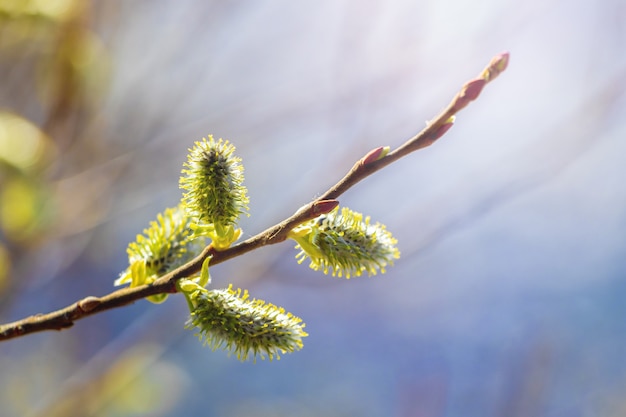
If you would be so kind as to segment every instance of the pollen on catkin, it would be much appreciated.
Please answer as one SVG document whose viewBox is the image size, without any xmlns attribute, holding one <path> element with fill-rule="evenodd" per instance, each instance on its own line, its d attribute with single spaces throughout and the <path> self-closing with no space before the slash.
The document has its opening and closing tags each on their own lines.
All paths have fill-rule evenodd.
<svg viewBox="0 0 626 417">
<path fill-rule="evenodd" d="M 120 285 L 128 283 L 133 287 L 151 283 L 158 277 L 172 271 L 197 256 L 205 248 L 205 239 L 193 236 L 193 232 L 190 227 L 191 219 L 182 207 L 178 206 L 174 208 L 169 208 L 157 215 L 157 219 L 151 222 L 148 228 L 144 230 L 142 235 L 137 235 L 136 240 L 130 243 L 127 249 L 129 260 L 129 267 L 120 274 L 119 278 L 115 281 L 115 285 Z M 153 297 L 150 301 L 161 301 L 166 298 L 162 297 Z"/>
<path fill-rule="evenodd" d="M 301 250 L 296 256 L 298 263 L 302 263 L 305 259 L 310 259 L 310 268 L 341 277 L 359 276 L 363 274 L 374 275 L 379 271 L 383 274 L 387 265 L 393 265 L 393 260 L 399 258 L 400 253 L 396 246 L 397 242 L 381 223 L 371 224 L 370 218 L 344 207 L 340 211 L 338 208 L 326 214 L 297 226 L 289 233 L 289 237 L 297 242 L 296 248 Z"/>
<path fill-rule="evenodd" d="M 221 290 L 199 291 L 193 301 L 194 307 L 191 312 L 187 327 L 197 329 L 197 335 L 207 345 L 214 350 L 222 348 L 235 355 L 242 361 L 252 358 L 271 359 L 280 359 L 279 354 L 288 353 L 302 349 L 303 344 L 302 339 L 308 335 L 303 330 L 305 326 L 299 318 L 279 307 L 261 300 L 250 299 L 247 291 L 235 290 L 231 287 Z"/>
<path fill-rule="evenodd" d="M 212 224 L 219 228 L 234 225 L 241 214 L 247 213 L 249 201 L 246 188 L 243 184 L 244 177 L 241 159 L 234 155 L 235 148 L 229 141 L 221 139 L 215 141 L 210 134 L 208 140 L 204 138 L 196 142 L 189 152 L 187 161 L 184 165 L 179 183 L 180 188 L 184 190 L 182 203 L 191 216 L 197 218 L 200 223 Z"/>
</svg>

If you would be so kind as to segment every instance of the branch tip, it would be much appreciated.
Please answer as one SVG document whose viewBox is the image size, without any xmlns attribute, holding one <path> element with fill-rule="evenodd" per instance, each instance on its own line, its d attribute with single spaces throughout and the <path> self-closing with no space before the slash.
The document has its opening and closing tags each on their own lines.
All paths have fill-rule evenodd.
<svg viewBox="0 0 626 417">
<path fill-rule="evenodd" d="M 508 67 L 509 60 L 510 56 L 509 52 L 504 52 L 499 54 L 492 58 L 492 59 L 481 75 L 481 76 L 486 82 L 490 82 L 494 79 Z"/>
</svg>

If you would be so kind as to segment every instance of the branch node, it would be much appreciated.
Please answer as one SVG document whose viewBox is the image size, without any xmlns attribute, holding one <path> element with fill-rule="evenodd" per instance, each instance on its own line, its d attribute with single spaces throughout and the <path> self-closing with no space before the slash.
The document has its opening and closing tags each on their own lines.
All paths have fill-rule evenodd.
<svg viewBox="0 0 626 417">
<path fill-rule="evenodd" d="M 77 306 L 83 313 L 88 313 L 93 310 L 101 304 L 103 302 L 98 298 L 93 296 L 89 296 L 77 302 Z"/>
</svg>

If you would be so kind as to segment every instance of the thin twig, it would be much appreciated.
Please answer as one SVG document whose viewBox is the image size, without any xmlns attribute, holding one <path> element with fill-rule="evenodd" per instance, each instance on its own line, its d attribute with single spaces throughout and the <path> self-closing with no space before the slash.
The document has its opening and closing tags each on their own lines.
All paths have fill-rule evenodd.
<svg viewBox="0 0 626 417">
<path fill-rule="evenodd" d="M 76 320 L 107 310 L 127 305 L 152 295 L 167 293 L 175 293 L 177 280 L 190 276 L 200 271 L 204 260 L 211 255 L 211 265 L 215 265 L 264 246 L 283 242 L 291 229 L 301 223 L 328 212 L 338 205 L 337 198 L 361 180 L 410 153 L 429 146 L 442 136 L 453 125 L 455 114 L 477 98 L 484 86 L 506 69 L 509 57 L 508 52 L 495 56 L 478 77 L 466 83 L 459 91 L 448 106 L 419 133 L 394 150 L 385 154 L 385 148 L 374 149 L 354 164 L 350 171 L 337 183 L 317 199 L 305 205 L 290 217 L 258 234 L 223 251 L 217 251 L 210 245 L 193 260 L 158 279 L 153 284 L 130 288 L 124 288 L 100 297 L 89 296 L 59 310 L 46 314 L 39 314 L 0 326 L 0 341 L 46 330 L 60 330 L 71 327 Z"/>
</svg>

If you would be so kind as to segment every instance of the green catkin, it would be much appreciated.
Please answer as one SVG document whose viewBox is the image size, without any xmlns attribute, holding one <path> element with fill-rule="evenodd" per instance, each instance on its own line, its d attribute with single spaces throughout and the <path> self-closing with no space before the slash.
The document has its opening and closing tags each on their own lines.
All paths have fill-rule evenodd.
<svg viewBox="0 0 626 417">
<path fill-rule="evenodd" d="M 191 216 L 197 218 L 199 223 L 212 224 L 217 228 L 223 228 L 234 225 L 241 214 L 247 213 L 249 201 L 246 188 L 243 184 L 244 176 L 240 158 L 234 155 L 235 147 L 226 140 L 220 139 L 215 141 L 210 134 L 207 141 L 204 137 L 201 141 L 197 141 L 189 151 L 188 159 L 184 166 L 180 180 L 180 188 L 184 190 L 182 202 Z"/>
<path fill-rule="evenodd" d="M 295 227 L 288 236 L 297 242 L 296 248 L 301 250 L 296 256 L 300 264 L 306 259 L 310 259 L 310 267 L 315 270 L 321 270 L 326 274 L 330 273 L 334 276 L 344 277 L 359 276 L 363 274 L 374 275 L 379 271 L 384 273 L 387 265 L 393 265 L 393 260 L 399 258 L 400 254 L 396 246 L 397 241 L 386 229 L 384 225 L 370 223 L 370 218 L 346 208 L 338 209 Z"/>
<path fill-rule="evenodd" d="M 181 206 L 170 208 L 157 215 L 157 220 L 150 222 L 149 227 L 141 235 L 137 235 L 136 240 L 128 245 L 127 252 L 130 266 L 120 274 L 119 278 L 115 281 L 115 285 L 130 284 L 130 288 L 154 282 L 158 277 L 168 273 L 188 262 L 199 254 L 205 247 L 205 238 L 195 236 L 191 228 L 192 220 Z M 155 302 L 161 302 L 165 300 L 166 294 L 151 296 L 149 300 Z"/>
<path fill-rule="evenodd" d="M 288 353 L 302 349 L 302 339 L 308 335 L 303 330 L 305 326 L 299 318 L 279 307 L 261 300 L 250 299 L 247 291 L 235 290 L 231 286 L 223 290 L 197 291 L 192 302 L 195 306 L 187 323 L 187 328 L 196 328 L 198 337 L 213 350 L 220 348 L 227 350 L 229 354 L 234 353 L 242 362 L 252 357 L 255 361 L 257 357 L 273 359 L 280 359 L 280 354 Z"/>
</svg>

